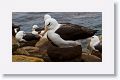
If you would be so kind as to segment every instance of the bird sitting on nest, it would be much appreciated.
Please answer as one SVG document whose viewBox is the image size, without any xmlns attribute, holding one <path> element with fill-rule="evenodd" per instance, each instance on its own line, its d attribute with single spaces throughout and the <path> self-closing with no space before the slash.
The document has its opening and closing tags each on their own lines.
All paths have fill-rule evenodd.
<svg viewBox="0 0 120 80">
<path fill-rule="evenodd" d="M 22 46 L 30 46 L 34 46 L 37 41 L 39 41 L 39 39 L 42 38 L 38 35 L 35 35 L 31 33 L 26 33 L 23 31 L 19 31 L 16 35 L 15 37 L 20 43 L 24 43 L 24 45 L 22 44 Z"/>
<path fill-rule="evenodd" d="M 89 29 L 85 27 L 69 23 L 60 24 L 53 18 L 48 18 L 50 19 L 46 19 L 45 22 L 45 32 L 47 32 L 47 36 L 52 45 L 52 47 L 48 48 L 48 54 L 52 61 L 65 61 L 76 58 L 76 57 L 81 56 L 82 52 L 81 43 L 80 44 L 80 39 L 85 39 L 90 37 L 94 35 L 97 31 L 95 30 Z M 77 54 L 77 56 L 74 56 L 74 54 Z M 77 53 L 73 51 L 78 51 Z M 69 58 L 67 57 L 68 55 L 69 57 Z M 77 50 L 76 48 L 77 46 Z M 78 48 L 79 46 L 79 50 Z"/>
<path fill-rule="evenodd" d="M 101 58 L 102 58 L 102 41 L 100 41 L 99 37 L 95 35 L 91 37 L 90 40 L 90 46 L 92 49 L 93 50 L 91 54 L 93 54 Z"/>
<path fill-rule="evenodd" d="M 41 36 L 42 38 L 42 35 L 40 35 L 44 32 L 41 32 L 45 29 L 43 28 L 38 27 L 38 25 L 33 25 L 32 28 L 32 34 Z"/>
<path fill-rule="evenodd" d="M 79 45 L 81 45 L 79 42 L 80 39 L 85 39 L 93 36 L 97 31 L 95 30 L 89 29 L 85 27 L 73 24 L 68 23 L 66 24 L 59 24 L 55 19 L 51 18 L 49 20 L 48 18 L 45 22 L 45 28 L 46 26 L 45 30 L 46 29 L 45 31 L 47 31 L 47 36 L 50 41 L 56 46 L 61 48 L 68 47 L 73 47 Z"/>
<path fill-rule="evenodd" d="M 91 37 L 90 45 L 93 50 L 96 51 L 100 51 L 98 52 L 102 53 L 102 42 L 100 41 L 98 36 L 95 35 Z"/>
</svg>

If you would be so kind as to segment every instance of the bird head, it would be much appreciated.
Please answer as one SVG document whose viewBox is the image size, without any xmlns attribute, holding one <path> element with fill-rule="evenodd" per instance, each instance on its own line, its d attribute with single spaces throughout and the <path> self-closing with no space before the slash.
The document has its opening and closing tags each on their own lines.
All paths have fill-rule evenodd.
<svg viewBox="0 0 120 80">
<path fill-rule="evenodd" d="M 51 16 L 47 14 L 45 14 L 44 17 L 44 21 L 50 18 L 51 18 Z"/>
<path fill-rule="evenodd" d="M 98 36 L 95 35 L 90 38 L 91 40 L 91 42 L 96 42 L 100 41 Z"/>
<path fill-rule="evenodd" d="M 90 40 L 90 45 L 93 46 L 98 45 L 96 44 L 100 43 L 99 37 L 95 35 L 91 37 Z"/>
<path fill-rule="evenodd" d="M 32 27 L 32 31 L 33 31 L 38 28 L 39 28 L 38 25 L 33 25 Z"/>
<path fill-rule="evenodd" d="M 53 30 L 58 26 L 58 22 L 53 18 L 48 18 L 50 19 L 45 20 L 45 32 L 47 32 L 49 30 Z"/>
</svg>

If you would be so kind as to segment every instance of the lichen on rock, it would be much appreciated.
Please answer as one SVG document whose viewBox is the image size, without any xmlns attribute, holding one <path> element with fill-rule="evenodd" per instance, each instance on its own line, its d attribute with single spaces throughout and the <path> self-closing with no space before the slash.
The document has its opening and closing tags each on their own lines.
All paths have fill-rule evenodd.
<svg viewBox="0 0 120 80">
<path fill-rule="evenodd" d="M 12 61 L 15 62 L 43 62 L 45 61 L 41 58 L 33 57 L 22 55 L 13 55 L 12 57 Z"/>
<path fill-rule="evenodd" d="M 82 53 L 82 58 L 83 62 L 101 62 L 103 60 L 98 57 L 94 55 L 90 55 L 85 53 Z"/>
<path fill-rule="evenodd" d="M 19 48 L 11 54 L 15 55 L 30 55 L 26 50 L 22 48 Z"/>
<path fill-rule="evenodd" d="M 20 45 L 19 43 L 13 35 L 12 38 L 12 52 L 16 51 L 18 47 L 19 49 Z"/>
</svg>

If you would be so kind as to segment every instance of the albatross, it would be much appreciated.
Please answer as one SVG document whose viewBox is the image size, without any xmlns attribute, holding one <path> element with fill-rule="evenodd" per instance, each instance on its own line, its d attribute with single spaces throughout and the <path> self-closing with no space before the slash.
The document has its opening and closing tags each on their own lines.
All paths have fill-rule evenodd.
<svg viewBox="0 0 120 80">
<path fill-rule="evenodd" d="M 41 32 L 42 31 L 45 29 L 43 28 L 38 27 L 38 25 L 33 25 L 32 28 L 32 34 L 37 35 L 39 35 Z"/>
<path fill-rule="evenodd" d="M 100 41 L 98 36 L 95 35 L 91 37 L 90 46 L 94 51 L 100 51 L 98 52 L 102 53 L 102 45 L 101 41 Z"/>
<path fill-rule="evenodd" d="M 15 35 L 17 36 L 15 36 L 18 41 L 21 42 L 25 42 L 29 41 L 38 40 L 40 39 L 40 36 L 35 35 L 31 33 L 25 33 L 24 31 L 20 31 Z"/>
<path fill-rule="evenodd" d="M 93 36 L 97 31 L 95 30 L 90 29 L 83 26 L 78 25 L 69 23 L 60 24 L 53 18 L 49 18 L 45 20 L 45 32 L 47 32 L 47 36 L 49 40 L 53 45 L 61 48 L 72 47 L 76 46 L 81 45 L 80 40 L 81 39 L 85 39 Z"/>
</svg>

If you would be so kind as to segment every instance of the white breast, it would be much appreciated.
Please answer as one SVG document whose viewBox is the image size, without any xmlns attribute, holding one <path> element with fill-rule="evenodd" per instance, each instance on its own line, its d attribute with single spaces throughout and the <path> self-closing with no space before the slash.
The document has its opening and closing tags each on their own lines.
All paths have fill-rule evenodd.
<svg viewBox="0 0 120 80">
<path fill-rule="evenodd" d="M 21 41 L 23 37 L 23 35 L 16 34 L 15 38 L 19 41 Z"/>
<path fill-rule="evenodd" d="M 38 35 L 38 32 L 36 31 L 32 31 L 32 34 L 37 35 Z"/>
</svg>

